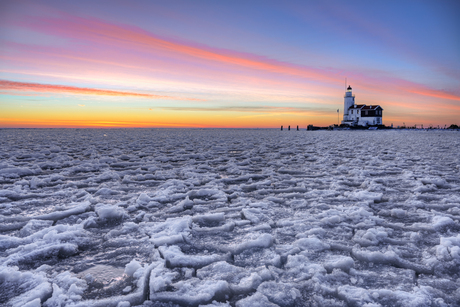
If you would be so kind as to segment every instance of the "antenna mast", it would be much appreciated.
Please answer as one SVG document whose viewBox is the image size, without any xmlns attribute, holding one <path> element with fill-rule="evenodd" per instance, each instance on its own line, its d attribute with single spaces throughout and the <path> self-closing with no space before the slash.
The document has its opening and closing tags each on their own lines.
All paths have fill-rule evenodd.
<svg viewBox="0 0 460 307">
<path fill-rule="evenodd" d="M 345 92 L 347 89 L 347 76 L 345 79 Z"/>
</svg>

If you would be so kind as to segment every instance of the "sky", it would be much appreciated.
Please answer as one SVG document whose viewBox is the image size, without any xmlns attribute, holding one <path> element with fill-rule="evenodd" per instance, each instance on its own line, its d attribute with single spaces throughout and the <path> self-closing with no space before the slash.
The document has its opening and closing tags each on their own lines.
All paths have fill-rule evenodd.
<svg viewBox="0 0 460 307">
<path fill-rule="evenodd" d="M 321 126 L 335 124 L 343 117 L 343 99 L 346 84 L 351 85 L 357 104 L 380 105 L 383 109 L 383 124 L 388 125 L 447 126 L 460 123 L 460 4 L 459 0 L 317 1 L 231 1 L 177 0 L 137 1 L 41 1 L 1 0 L 0 5 L 0 127 L 205 127 L 278 128 L 282 125 L 303 128 L 310 124 Z"/>
</svg>

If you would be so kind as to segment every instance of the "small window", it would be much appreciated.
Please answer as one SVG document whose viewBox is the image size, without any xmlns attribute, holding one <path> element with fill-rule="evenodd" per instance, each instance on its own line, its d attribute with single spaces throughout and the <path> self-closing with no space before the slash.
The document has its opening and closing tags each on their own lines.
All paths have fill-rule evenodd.
<svg viewBox="0 0 460 307">
<path fill-rule="evenodd" d="M 351 114 L 353 114 L 353 110 L 351 110 Z"/>
</svg>

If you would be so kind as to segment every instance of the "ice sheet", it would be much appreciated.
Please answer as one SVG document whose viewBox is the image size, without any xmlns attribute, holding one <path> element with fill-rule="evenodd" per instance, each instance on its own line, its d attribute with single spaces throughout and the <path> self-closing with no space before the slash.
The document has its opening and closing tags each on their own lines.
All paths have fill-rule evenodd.
<svg viewBox="0 0 460 307">
<path fill-rule="evenodd" d="M 28 307 L 43 306 L 399 306 L 456 306 L 460 301 L 460 137 L 456 131 L 295 131 L 227 129 L 0 129 L 0 305 Z"/>
</svg>

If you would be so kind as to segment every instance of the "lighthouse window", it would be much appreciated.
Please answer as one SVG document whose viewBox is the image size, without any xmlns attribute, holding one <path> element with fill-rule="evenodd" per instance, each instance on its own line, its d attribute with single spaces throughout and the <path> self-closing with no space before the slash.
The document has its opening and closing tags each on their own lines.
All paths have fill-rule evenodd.
<svg viewBox="0 0 460 307">
<path fill-rule="evenodd" d="M 353 110 L 351 110 L 351 114 L 353 114 Z"/>
</svg>

